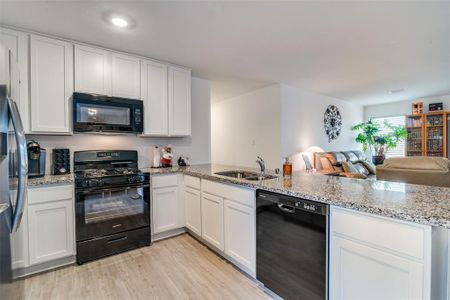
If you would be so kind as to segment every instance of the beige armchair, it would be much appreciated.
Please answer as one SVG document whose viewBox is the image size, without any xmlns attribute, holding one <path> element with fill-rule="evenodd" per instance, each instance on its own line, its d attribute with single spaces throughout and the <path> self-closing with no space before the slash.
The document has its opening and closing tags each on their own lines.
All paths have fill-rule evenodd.
<svg viewBox="0 0 450 300">
<path fill-rule="evenodd" d="M 404 157 L 400 158 L 389 158 L 384 161 L 383 165 L 378 166 L 377 169 L 376 176 L 378 180 L 382 180 L 434 186 L 450 187 L 450 162 L 448 159 L 439 157 Z"/>
</svg>

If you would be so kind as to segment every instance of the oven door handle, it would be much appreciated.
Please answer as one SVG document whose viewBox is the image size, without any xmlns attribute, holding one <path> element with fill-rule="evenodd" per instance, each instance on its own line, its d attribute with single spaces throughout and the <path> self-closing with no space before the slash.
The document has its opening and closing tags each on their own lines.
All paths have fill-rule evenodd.
<svg viewBox="0 0 450 300">
<path fill-rule="evenodd" d="M 95 193 L 106 192 L 122 191 L 127 190 L 142 188 L 148 188 L 151 186 L 148 184 L 144 185 L 132 186 L 120 187 L 122 188 L 104 188 L 106 189 L 100 188 L 101 189 L 97 188 L 91 189 L 86 190 L 76 191 L 76 194 L 87 194 L 95 192 Z"/>
</svg>

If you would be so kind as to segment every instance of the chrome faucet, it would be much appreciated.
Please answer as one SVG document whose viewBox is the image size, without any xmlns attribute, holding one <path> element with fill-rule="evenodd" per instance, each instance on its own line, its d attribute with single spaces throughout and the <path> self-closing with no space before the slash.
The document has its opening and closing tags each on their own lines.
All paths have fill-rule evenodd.
<svg viewBox="0 0 450 300">
<path fill-rule="evenodd" d="M 257 158 L 256 163 L 259 164 L 261 171 L 261 175 L 264 175 L 265 173 L 265 163 L 263 159 L 259 156 L 257 156 Z"/>
</svg>

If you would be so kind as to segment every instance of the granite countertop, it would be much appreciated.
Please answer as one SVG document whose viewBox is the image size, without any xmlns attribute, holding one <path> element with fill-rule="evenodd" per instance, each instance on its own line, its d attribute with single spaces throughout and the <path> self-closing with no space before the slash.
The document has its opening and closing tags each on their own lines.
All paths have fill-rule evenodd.
<svg viewBox="0 0 450 300">
<path fill-rule="evenodd" d="M 242 168 L 238 167 L 210 164 L 208 165 L 196 165 L 177 170 L 185 174 L 199 177 L 209 180 L 240 185 L 252 188 L 265 190 L 293 196 L 369 213 L 422 224 L 450 228 L 450 188 L 426 186 L 383 181 L 346 178 L 312 173 L 294 173 L 291 180 L 281 178 L 259 181 L 251 181 L 215 175 L 216 172 L 231 170 L 242 170 L 257 171 L 257 169 Z M 173 172 L 172 169 L 165 172 Z"/>
<path fill-rule="evenodd" d="M 28 186 L 31 187 L 37 187 L 41 186 L 56 185 L 71 184 L 75 181 L 74 180 L 73 174 L 69 174 L 65 175 L 46 175 L 42 177 L 28 178 Z"/>
<path fill-rule="evenodd" d="M 236 170 L 255 171 L 258 169 L 212 164 L 183 167 L 163 168 L 159 169 L 145 168 L 141 171 L 156 175 L 175 173 L 180 173 L 219 182 L 239 185 L 255 189 L 260 189 L 293 196 L 369 213 L 422 224 L 450 228 L 450 188 L 425 186 L 383 181 L 345 178 L 311 173 L 294 173 L 290 181 L 282 178 L 258 181 L 251 181 L 217 175 L 215 173 L 222 171 Z M 73 175 L 48 175 L 41 178 L 29 179 L 29 186 L 38 186 L 54 184 L 69 184 L 73 182 Z"/>
</svg>

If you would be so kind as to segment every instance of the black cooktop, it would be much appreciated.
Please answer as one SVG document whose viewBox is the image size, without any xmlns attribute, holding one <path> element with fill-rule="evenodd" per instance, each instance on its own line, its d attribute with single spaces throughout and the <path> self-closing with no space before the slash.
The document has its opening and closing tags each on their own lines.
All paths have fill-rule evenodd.
<svg viewBox="0 0 450 300">
<path fill-rule="evenodd" d="M 76 188 L 103 188 L 141 184 L 149 183 L 149 175 L 143 173 L 137 168 L 138 164 L 138 160 L 137 151 L 125 150 L 97 150 L 93 151 L 79 151 L 74 153 L 74 168 Z"/>
</svg>

